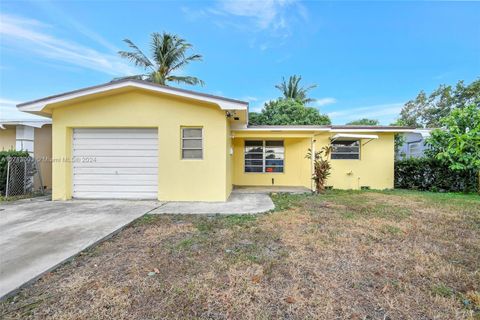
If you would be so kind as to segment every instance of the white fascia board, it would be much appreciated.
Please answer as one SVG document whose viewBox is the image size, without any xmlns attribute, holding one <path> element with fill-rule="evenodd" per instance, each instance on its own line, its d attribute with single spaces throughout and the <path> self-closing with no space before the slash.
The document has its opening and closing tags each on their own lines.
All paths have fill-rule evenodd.
<svg viewBox="0 0 480 320">
<path fill-rule="evenodd" d="M 275 132 L 296 131 L 310 132 L 323 131 L 328 131 L 331 129 L 327 128 L 320 128 L 316 129 L 312 128 L 311 129 L 305 128 L 290 128 L 286 127 L 288 128 L 232 128 L 231 131 L 240 131 L 244 132 L 248 131 L 255 132 L 263 132 L 268 131 Z"/>
<path fill-rule="evenodd" d="M 379 138 L 378 135 L 374 135 L 358 134 L 345 134 L 339 133 L 341 134 L 336 134 L 331 138 L 332 140 L 342 138 L 348 138 L 365 139 L 377 139 Z"/>
<path fill-rule="evenodd" d="M 192 99 L 216 104 L 223 110 L 247 110 L 248 104 L 220 99 L 218 98 L 201 95 L 190 92 L 185 92 L 169 88 L 146 84 L 133 81 L 124 81 L 126 82 L 114 83 L 81 91 L 74 92 L 70 94 L 63 95 L 44 100 L 23 105 L 16 107 L 21 111 L 31 112 L 40 111 L 50 104 L 66 101 L 84 96 L 105 92 L 112 90 L 128 87 L 140 88 L 143 89 Z"/>
<path fill-rule="evenodd" d="M 45 125 L 50 124 L 53 122 L 49 119 L 45 120 L 35 121 L 24 120 L 8 121 L 0 121 L 0 127 L 2 127 L 6 125 L 15 125 L 15 126 L 19 125 L 28 126 L 26 127 L 40 128 L 44 126 Z"/>
<path fill-rule="evenodd" d="M 344 133 L 363 132 L 394 132 L 392 133 L 401 132 L 414 132 L 414 129 L 331 129 L 330 132 L 335 133 Z"/>
</svg>

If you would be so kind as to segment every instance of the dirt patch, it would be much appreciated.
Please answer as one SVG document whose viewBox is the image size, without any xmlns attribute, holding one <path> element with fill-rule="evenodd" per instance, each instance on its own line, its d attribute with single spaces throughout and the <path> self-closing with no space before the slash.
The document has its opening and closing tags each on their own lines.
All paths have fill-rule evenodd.
<svg viewBox="0 0 480 320">
<path fill-rule="evenodd" d="M 0 317 L 7 319 L 164 319 L 335 319 L 474 319 L 480 317 L 480 229 L 476 223 L 480 214 L 480 201 L 456 201 L 440 207 L 437 201 L 421 194 L 390 194 L 370 192 L 332 192 L 320 196 L 280 196 L 283 210 L 262 216 L 203 217 L 199 216 L 147 216 L 112 239 L 83 254 L 72 262 L 47 275 L 0 306 Z"/>
</svg>

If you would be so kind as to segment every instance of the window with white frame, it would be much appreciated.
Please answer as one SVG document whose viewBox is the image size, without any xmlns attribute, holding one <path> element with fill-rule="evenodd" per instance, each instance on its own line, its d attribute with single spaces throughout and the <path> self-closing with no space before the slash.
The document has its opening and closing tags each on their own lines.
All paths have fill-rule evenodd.
<svg viewBox="0 0 480 320">
<path fill-rule="evenodd" d="M 246 173 L 284 173 L 284 142 L 280 140 L 245 140 L 244 161 L 244 168 Z"/>
<path fill-rule="evenodd" d="M 331 148 L 332 146 L 331 155 L 331 159 L 360 159 L 360 140 L 336 140 L 331 142 Z"/>
<path fill-rule="evenodd" d="M 181 129 L 182 133 L 182 150 L 181 148 L 182 155 L 182 159 L 203 159 L 203 129 L 200 127 L 185 127 Z"/>
<path fill-rule="evenodd" d="M 420 143 L 418 142 L 408 143 L 409 153 L 410 156 L 415 156 L 420 154 L 421 152 L 420 147 Z"/>
</svg>

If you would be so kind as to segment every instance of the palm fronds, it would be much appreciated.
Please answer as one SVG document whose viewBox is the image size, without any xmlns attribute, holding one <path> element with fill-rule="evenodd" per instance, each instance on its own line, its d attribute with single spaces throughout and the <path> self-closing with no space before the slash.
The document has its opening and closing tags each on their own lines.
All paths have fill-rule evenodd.
<svg viewBox="0 0 480 320">
<path fill-rule="evenodd" d="M 153 61 L 147 58 L 145 54 L 131 41 L 127 39 L 124 40 L 133 51 L 119 51 L 120 56 L 130 60 L 135 66 L 151 70 L 147 75 L 141 75 L 143 79 L 166 86 L 168 82 L 174 82 L 182 84 L 197 85 L 204 85 L 204 81 L 192 76 L 183 76 L 171 74 L 174 72 L 181 69 L 193 61 L 202 61 L 202 56 L 198 54 L 188 55 L 186 54 L 193 46 L 185 40 L 176 35 L 165 33 L 153 33 L 151 36 L 151 43 L 150 48 Z"/>
<path fill-rule="evenodd" d="M 318 86 L 314 84 L 306 87 L 301 87 L 300 82 L 302 78 L 300 76 L 294 75 L 289 77 L 288 81 L 284 78 L 282 78 L 282 82 L 274 87 L 278 88 L 282 92 L 283 98 L 288 99 L 293 99 L 305 104 L 315 101 L 315 99 L 310 98 L 309 99 L 307 95 L 309 91 L 317 87 Z"/>
</svg>

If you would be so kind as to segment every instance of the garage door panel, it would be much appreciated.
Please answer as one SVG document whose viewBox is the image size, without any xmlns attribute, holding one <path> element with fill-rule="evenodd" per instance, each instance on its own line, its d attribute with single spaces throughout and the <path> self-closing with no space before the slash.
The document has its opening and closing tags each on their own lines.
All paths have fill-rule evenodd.
<svg viewBox="0 0 480 320">
<path fill-rule="evenodd" d="M 75 137 L 75 140 L 83 139 L 84 138 L 88 138 L 95 139 L 100 133 L 102 139 L 108 138 L 109 139 L 125 139 L 123 138 L 130 139 L 154 139 L 150 133 L 138 133 L 130 132 L 122 133 L 118 133 L 107 131 L 109 132 L 97 133 L 93 132 L 77 133 Z M 127 129 L 122 129 L 125 130 L 129 130 Z"/>
<path fill-rule="evenodd" d="M 74 168 L 74 175 L 83 174 L 110 174 L 114 175 L 117 174 L 121 175 L 136 174 L 136 175 L 141 174 L 149 174 L 156 175 L 158 171 L 158 168 L 143 168 L 134 167 L 130 168 Z"/>
<path fill-rule="evenodd" d="M 157 199 L 157 192 L 139 192 L 141 193 L 133 192 L 117 192 L 101 193 L 94 191 L 96 192 L 76 192 L 74 197 L 81 199 Z"/>
<path fill-rule="evenodd" d="M 127 185 L 76 185 L 74 189 L 78 192 L 84 192 L 82 191 L 91 192 L 97 191 L 100 192 L 125 192 L 125 187 L 129 187 L 132 188 L 133 186 Z M 135 188 L 135 192 L 157 192 L 157 186 L 134 186 Z"/>
<path fill-rule="evenodd" d="M 79 183 L 91 183 L 96 181 L 101 183 L 109 181 L 116 182 L 116 183 L 120 182 L 124 183 L 135 182 L 152 182 L 157 183 L 157 177 L 153 175 L 117 175 L 101 174 L 95 175 L 86 174 L 82 175 L 74 175 L 74 184 Z"/>
<path fill-rule="evenodd" d="M 84 146 L 107 145 L 152 145 L 156 146 L 158 141 L 157 138 L 152 138 L 150 139 L 146 138 L 142 139 L 128 138 L 119 139 L 103 138 L 84 138 L 80 139 L 74 139 L 74 146 Z"/>
<path fill-rule="evenodd" d="M 120 144 L 97 144 L 93 145 L 83 144 L 75 144 L 73 149 L 80 150 L 157 150 L 157 145 L 155 144 Z"/>
<path fill-rule="evenodd" d="M 90 181 L 74 181 L 74 186 L 97 186 L 97 182 L 101 186 L 127 186 L 134 187 L 138 186 L 140 187 L 147 186 L 151 186 L 156 187 L 153 189 L 157 190 L 157 185 L 158 185 L 156 181 L 140 180 L 128 181 L 116 179 L 111 179 L 113 180 Z M 82 191 L 78 188 L 76 188 L 77 191 Z M 107 189 L 110 190 L 114 190 L 112 189 Z M 93 189 L 89 190 L 93 191 Z"/>
<path fill-rule="evenodd" d="M 127 156 L 137 157 L 141 155 L 149 157 L 152 156 L 156 156 L 158 153 L 156 149 L 142 150 L 129 150 L 125 149 L 107 150 L 99 150 L 95 149 L 89 150 L 79 150 L 74 148 L 74 153 L 76 158 L 81 157 L 91 157 L 93 158 L 102 156 L 107 157 L 129 157 Z"/>
<path fill-rule="evenodd" d="M 158 133 L 156 129 L 146 129 L 96 128 L 92 129 L 84 128 L 82 129 L 74 129 L 73 140 L 73 155 L 76 160 L 73 164 L 73 196 L 77 198 L 89 198 L 104 199 L 114 198 L 137 199 L 156 199 L 158 190 Z M 82 160 L 82 158 L 89 158 L 93 161 Z"/>
<path fill-rule="evenodd" d="M 142 158 L 132 157 L 121 159 L 115 158 L 113 163 L 111 158 L 105 159 L 106 158 L 100 159 L 96 156 L 95 161 L 74 162 L 73 164 L 74 168 L 93 168 L 97 167 L 98 168 L 102 167 L 107 168 L 117 167 L 122 168 L 136 167 L 140 167 L 157 168 L 158 166 L 158 162 L 157 158 L 151 157 L 153 158 Z"/>
</svg>

